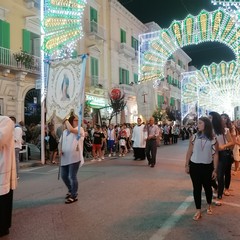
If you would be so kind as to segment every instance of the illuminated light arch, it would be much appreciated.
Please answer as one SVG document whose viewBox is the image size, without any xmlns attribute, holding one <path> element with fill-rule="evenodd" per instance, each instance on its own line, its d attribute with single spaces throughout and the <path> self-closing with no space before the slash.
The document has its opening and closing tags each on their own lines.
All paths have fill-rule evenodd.
<svg viewBox="0 0 240 240">
<path fill-rule="evenodd" d="M 203 111 L 210 110 L 214 110 L 218 112 L 225 112 L 232 116 L 233 116 L 233 106 L 239 106 L 240 92 L 239 69 L 235 61 L 227 62 L 223 61 L 218 64 L 214 63 L 208 66 L 204 66 L 198 71 L 186 73 L 183 73 L 182 86 L 182 93 L 181 97 L 182 103 L 182 108 L 183 112 L 186 105 L 192 105 L 197 104 L 199 111 L 198 115 L 202 115 Z"/>
<path fill-rule="evenodd" d="M 42 27 L 44 31 L 44 40 L 42 48 L 45 53 L 49 54 L 53 54 L 54 52 L 61 51 L 61 47 L 68 45 L 68 48 L 74 48 L 74 44 L 83 36 L 82 22 L 83 12 L 86 4 L 86 0 L 45 0 L 44 11 L 44 17 Z"/>
<path fill-rule="evenodd" d="M 189 15 L 182 21 L 173 21 L 170 26 L 170 27 L 153 33 L 149 33 L 140 35 L 140 70 L 139 68 L 140 81 L 157 80 L 164 77 L 164 66 L 171 55 L 180 48 L 190 45 L 199 44 L 205 42 L 214 41 L 222 43 L 231 49 L 235 55 L 237 66 L 239 63 L 239 48 L 240 50 L 239 41 L 240 29 L 236 23 L 236 19 L 222 8 L 219 8 L 218 10 L 211 12 L 203 10 L 197 16 Z"/>
</svg>

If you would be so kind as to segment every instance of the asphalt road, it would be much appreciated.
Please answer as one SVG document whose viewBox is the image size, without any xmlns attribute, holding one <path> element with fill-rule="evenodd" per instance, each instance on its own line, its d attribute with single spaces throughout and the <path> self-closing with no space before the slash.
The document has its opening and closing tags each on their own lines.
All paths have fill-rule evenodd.
<svg viewBox="0 0 240 240">
<path fill-rule="evenodd" d="M 123 158 L 114 158 L 95 163 L 87 162 L 79 171 L 79 201 L 69 205 L 64 204 L 66 189 L 62 181 L 57 179 L 58 167 L 54 165 L 47 165 L 30 168 L 24 168 L 20 170 L 19 186 L 14 193 L 14 205 L 12 226 L 9 236 L 2 239 L 19 240 L 128 240 L 158 240 L 162 239 L 173 240 L 233 240 L 240 239 L 239 221 L 240 199 L 239 185 L 240 181 L 240 173 L 232 179 L 231 196 L 225 197 L 223 206 L 219 207 L 213 206 L 214 215 L 210 216 L 206 214 L 206 203 L 204 195 L 202 205 L 203 217 L 197 222 L 193 221 L 192 217 L 195 212 L 195 208 L 192 197 L 192 187 L 189 175 L 185 174 L 184 169 L 185 155 L 188 143 L 180 141 L 178 145 L 162 146 L 158 148 L 157 159 L 157 165 L 153 168 L 148 167 L 146 161 L 133 161 L 132 152 Z"/>
</svg>

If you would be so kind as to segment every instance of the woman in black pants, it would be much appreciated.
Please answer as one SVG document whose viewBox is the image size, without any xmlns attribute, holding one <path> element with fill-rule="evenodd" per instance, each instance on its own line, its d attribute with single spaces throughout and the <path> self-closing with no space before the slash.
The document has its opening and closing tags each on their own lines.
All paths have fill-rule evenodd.
<svg viewBox="0 0 240 240">
<path fill-rule="evenodd" d="M 230 196 L 229 187 L 230 187 L 231 179 L 231 171 L 232 163 L 233 163 L 230 158 L 226 165 L 225 178 L 225 186 L 224 195 L 226 196 Z M 228 115 L 224 113 L 225 114 L 221 114 L 221 118 L 222 118 L 225 129 L 228 128 L 234 144 L 236 140 L 236 131 L 234 125 L 232 125 L 231 121 Z M 234 145 L 231 147 L 233 150 Z"/>
<path fill-rule="evenodd" d="M 204 188 L 207 202 L 208 204 L 207 210 L 207 214 L 212 215 L 212 210 L 211 206 L 212 202 L 212 192 L 211 181 L 217 177 L 216 173 L 218 161 L 217 147 L 218 148 L 216 139 L 213 136 L 212 126 L 210 120 L 206 117 L 201 117 L 198 121 L 198 132 L 192 136 L 189 143 L 189 147 L 186 156 L 186 162 L 185 169 L 186 173 L 190 173 L 191 178 L 193 186 L 193 193 L 196 209 L 197 210 L 192 219 L 196 221 L 200 219 L 202 215 L 201 210 L 201 203 L 202 187 Z"/>
<path fill-rule="evenodd" d="M 217 170 L 217 181 L 218 185 L 217 192 L 217 199 L 215 203 L 218 207 L 222 205 L 222 199 L 224 192 L 224 187 L 227 185 L 228 188 L 230 184 L 230 177 L 225 173 L 228 172 L 230 161 L 229 157 L 227 155 L 230 147 L 231 148 L 234 144 L 229 129 L 224 127 L 224 123 L 222 119 L 220 114 L 216 112 L 210 112 L 209 114 L 209 118 L 212 123 L 214 135 L 216 137 L 218 144 L 218 148 L 219 162 Z"/>
</svg>

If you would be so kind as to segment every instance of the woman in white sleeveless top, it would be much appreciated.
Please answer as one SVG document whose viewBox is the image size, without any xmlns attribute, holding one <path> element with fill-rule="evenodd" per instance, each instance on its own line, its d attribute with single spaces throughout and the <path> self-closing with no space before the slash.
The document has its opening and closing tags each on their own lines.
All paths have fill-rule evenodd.
<svg viewBox="0 0 240 240">
<path fill-rule="evenodd" d="M 210 120 L 206 117 L 201 117 L 198 121 L 198 132 L 192 136 L 189 143 L 189 147 L 186 156 L 186 160 L 185 171 L 190 174 L 193 186 L 193 193 L 196 209 L 197 210 L 194 216 L 193 215 L 193 220 L 198 221 L 202 216 L 201 207 L 202 189 L 203 186 L 205 193 L 208 206 L 207 207 L 207 214 L 212 214 L 212 210 L 211 206 L 212 202 L 212 189 L 211 185 L 212 179 L 215 179 L 217 175 L 216 174 L 218 162 L 218 156 L 217 152 L 218 148 L 216 139 L 214 139 L 213 134 L 212 126 Z"/>
</svg>

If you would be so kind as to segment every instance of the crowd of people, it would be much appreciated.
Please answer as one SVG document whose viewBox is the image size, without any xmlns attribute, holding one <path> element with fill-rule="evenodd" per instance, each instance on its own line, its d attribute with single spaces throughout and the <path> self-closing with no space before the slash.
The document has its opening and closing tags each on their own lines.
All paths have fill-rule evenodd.
<svg viewBox="0 0 240 240">
<path fill-rule="evenodd" d="M 227 114 L 220 115 L 216 112 L 210 112 L 208 117 L 203 117 L 199 118 L 196 126 L 194 125 L 180 128 L 179 124 L 171 124 L 157 125 L 151 116 L 145 124 L 139 116 L 136 124 L 118 124 L 100 125 L 96 124 L 92 127 L 89 121 L 86 126 L 78 128 L 78 117 L 73 115 L 64 121 L 64 123 L 55 130 L 54 124 L 50 123 L 46 126 L 45 139 L 45 150 L 49 150 L 49 157 L 52 163 L 55 164 L 57 153 L 60 158 L 61 177 L 68 191 L 65 197 L 65 203 L 70 204 L 78 201 L 78 181 L 77 177 L 78 169 L 84 164 L 84 156 L 92 157 L 91 161 L 100 161 L 104 160 L 107 154 L 109 158 L 116 156 L 123 157 L 133 149 L 133 160 L 138 161 L 147 159 L 149 167 L 154 168 L 156 163 L 157 147 L 162 139 L 164 145 L 176 144 L 181 136 L 182 140 L 190 139 L 186 157 L 185 172 L 189 174 L 193 185 L 193 195 L 196 208 L 196 212 L 192 218 L 196 221 L 202 217 L 202 186 L 204 189 L 207 202 L 207 215 L 213 215 L 212 202 L 214 196 L 216 206 L 221 206 L 223 197 L 230 195 L 231 175 L 236 175 L 239 169 L 240 153 L 240 120 L 232 122 Z M 13 191 L 16 187 L 17 183 L 19 164 L 19 152 L 24 141 L 38 141 L 33 139 L 29 133 L 29 129 L 25 127 L 23 122 L 17 123 L 15 116 L 10 117 L 0 116 L 0 147 L 1 151 L 0 166 L 0 236 L 8 235 L 11 224 L 11 218 L 13 195 Z M 36 127 L 32 135 L 37 139 L 41 136 L 40 129 Z M 232 173 L 232 165 L 234 162 L 234 170 Z"/>
<path fill-rule="evenodd" d="M 215 197 L 215 206 L 222 206 L 222 201 L 223 197 L 230 196 L 231 175 L 236 175 L 239 167 L 240 151 L 239 137 L 240 135 L 240 120 L 232 122 L 227 114 L 220 114 L 216 112 L 210 112 L 208 117 L 202 117 L 198 119 L 197 128 L 197 132 L 191 136 L 188 149 L 186 156 L 186 161 L 185 170 L 191 177 L 193 188 L 193 193 L 196 210 L 192 220 L 198 221 L 202 216 L 201 204 L 202 194 L 202 188 L 204 188 L 207 204 L 208 204 L 206 213 L 209 215 L 213 215 L 212 206 L 212 201 Z M 234 170 L 232 173 L 232 165 L 234 162 Z"/>
</svg>

